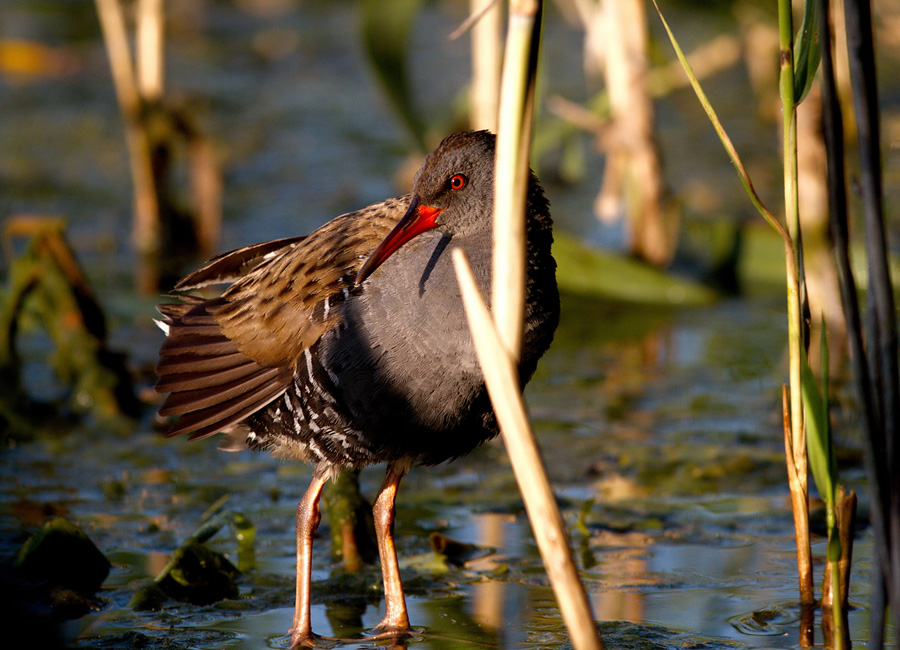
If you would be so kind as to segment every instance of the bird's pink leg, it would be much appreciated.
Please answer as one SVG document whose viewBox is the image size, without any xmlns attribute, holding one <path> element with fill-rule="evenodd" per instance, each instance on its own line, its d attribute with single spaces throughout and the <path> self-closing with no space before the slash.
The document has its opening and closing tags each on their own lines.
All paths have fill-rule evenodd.
<svg viewBox="0 0 900 650">
<path fill-rule="evenodd" d="M 398 485 L 408 469 L 404 466 L 392 463 L 388 467 L 386 477 L 373 507 L 374 521 L 382 568 L 385 598 L 386 613 L 384 619 L 376 628 L 392 632 L 408 631 L 410 627 L 405 599 L 399 571 L 399 566 L 393 536 L 395 513 L 395 501 Z"/>
<path fill-rule="evenodd" d="M 320 521 L 319 498 L 328 476 L 314 470 L 312 481 L 297 507 L 296 528 L 297 560 L 296 573 L 296 601 L 292 627 L 290 631 L 291 637 L 291 647 L 313 647 L 310 607 L 311 573 L 313 540 Z"/>
</svg>

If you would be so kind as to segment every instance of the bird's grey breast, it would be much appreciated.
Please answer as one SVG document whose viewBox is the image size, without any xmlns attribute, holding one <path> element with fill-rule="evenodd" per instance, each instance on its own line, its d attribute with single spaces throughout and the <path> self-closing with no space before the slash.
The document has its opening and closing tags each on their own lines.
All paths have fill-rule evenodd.
<svg viewBox="0 0 900 650">
<path fill-rule="evenodd" d="M 377 404 L 376 411 L 399 425 L 405 417 L 411 425 L 437 430 L 453 426 L 482 387 L 481 373 L 471 340 L 451 257 L 452 247 L 462 244 L 466 249 L 484 288 L 489 285 L 490 257 L 485 265 L 480 247 L 470 247 L 436 231 L 430 231 L 410 242 L 383 264 L 365 283 L 362 292 L 346 304 L 343 325 L 330 333 L 323 342 L 327 351 L 322 360 L 344 389 L 366 398 L 366 414 L 371 418 L 373 402 Z"/>
</svg>

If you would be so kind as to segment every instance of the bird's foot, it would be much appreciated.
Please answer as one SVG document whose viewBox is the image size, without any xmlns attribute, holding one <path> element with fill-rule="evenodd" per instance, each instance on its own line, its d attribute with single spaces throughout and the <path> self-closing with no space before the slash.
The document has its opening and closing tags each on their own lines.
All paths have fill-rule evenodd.
<svg viewBox="0 0 900 650">
<path fill-rule="evenodd" d="M 407 632 L 411 629 L 408 618 L 405 611 L 400 616 L 387 614 L 382 621 L 373 628 L 373 631 L 382 631 L 386 633 L 402 633 Z"/>
<path fill-rule="evenodd" d="M 320 645 L 316 642 L 321 638 L 310 630 L 291 630 L 289 633 L 291 638 L 289 647 L 293 650 L 302 648 L 311 649 L 320 647 Z"/>
<path fill-rule="evenodd" d="M 373 640 L 382 639 L 393 639 L 398 641 L 423 632 L 423 628 L 414 628 L 410 626 L 407 618 L 403 617 L 395 620 L 395 618 L 386 616 L 380 623 L 365 633 L 366 637 Z"/>
<path fill-rule="evenodd" d="M 305 649 L 310 650 L 320 650 L 333 648 L 337 645 L 352 643 L 362 641 L 379 641 L 390 639 L 397 645 L 391 645 L 390 648 L 407 648 L 406 640 L 417 635 L 424 633 L 424 628 L 414 628 L 407 625 L 402 628 L 383 621 L 375 627 L 362 633 L 362 637 L 323 636 L 309 631 L 304 633 L 293 630 L 289 632 L 291 639 L 289 646 L 291 650 Z"/>
</svg>

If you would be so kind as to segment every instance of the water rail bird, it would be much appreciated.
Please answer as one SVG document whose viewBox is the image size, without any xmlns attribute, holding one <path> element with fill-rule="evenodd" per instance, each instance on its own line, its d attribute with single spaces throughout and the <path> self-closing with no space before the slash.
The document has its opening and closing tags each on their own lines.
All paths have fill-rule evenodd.
<svg viewBox="0 0 900 650">
<path fill-rule="evenodd" d="M 222 448 L 264 450 L 275 456 L 313 463 L 312 480 L 297 508 L 296 604 L 291 633 L 292 646 L 312 645 L 310 594 L 312 544 L 320 518 L 318 502 L 324 484 L 342 470 L 387 462 L 386 477 L 374 503 L 373 512 L 384 585 L 386 614 L 376 630 L 397 637 L 410 629 L 393 537 L 396 492 L 401 479 L 413 465 L 433 465 L 460 457 L 499 432 L 473 346 L 450 253 L 455 246 L 464 249 L 484 296 L 490 295 L 495 137 L 487 131 L 450 135 L 425 158 L 408 193 L 335 218 L 308 235 L 248 246 L 219 256 L 175 285 L 181 302 L 159 305 L 165 338 L 160 350 L 156 391 L 168 394 L 159 412 L 163 416 L 176 416 L 166 436 L 189 434 L 192 441 L 223 433 Z M 532 173 L 527 191 L 527 263 L 524 335 L 518 374 L 523 388 L 550 344 L 559 319 L 559 298 L 551 253 L 552 222 L 543 190 Z M 190 293 L 212 285 L 228 285 L 217 297 L 207 298 Z"/>
</svg>

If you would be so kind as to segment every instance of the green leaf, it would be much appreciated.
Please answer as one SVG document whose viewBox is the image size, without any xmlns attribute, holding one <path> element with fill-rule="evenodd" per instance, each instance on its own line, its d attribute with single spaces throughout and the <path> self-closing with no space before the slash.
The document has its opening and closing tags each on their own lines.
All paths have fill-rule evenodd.
<svg viewBox="0 0 900 650">
<path fill-rule="evenodd" d="M 575 524 L 575 528 L 584 538 L 590 538 L 591 534 L 586 522 L 586 518 L 590 514 L 595 503 L 594 499 L 590 499 L 583 502 L 582 503 L 580 511 Z"/>
<path fill-rule="evenodd" d="M 769 209 L 765 207 L 754 188 L 749 175 L 733 143 L 724 128 L 687 59 L 675 36 L 660 9 L 656 0 L 652 0 L 662 23 L 666 31 L 678 59 L 687 76 L 696 96 L 711 122 L 739 176 L 747 194 L 754 206 L 769 223 L 782 237 L 788 246 L 792 245 L 788 234 Z"/>
<path fill-rule="evenodd" d="M 822 347 L 823 387 L 821 393 L 811 368 L 806 353 L 801 350 L 801 370 L 802 396 L 805 415 L 807 439 L 807 450 L 810 468 L 819 493 L 825 501 L 829 510 L 833 510 L 835 499 L 835 490 L 837 482 L 837 472 L 829 421 L 827 395 L 828 383 L 827 370 L 828 358 L 823 323 Z"/>
<path fill-rule="evenodd" d="M 255 568 L 255 545 L 256 529 L 253 523 L 240 513 L 236 512 L 233 515 L 233 523 L 235 531 L 235 536 L 237 540 L 238 558 L 238 569 L 242 572 L 247 572 Z"/>
<path fill-rule="evenodd" d="M 803 101 L 813 82 L 819 65 L 821 53 L 821 44 L 819 36 L 817 20 L 817 10 L 818 2 L 814 0 L 806 0 L 802 22 L 794 43 L 794 89 L 795 105 L 799 105 Z"/>
<path fill-rule="evenodd" d="M 392 106 L 423 152 L 427 150 L 424 125 L 415 111 L 406 64 L 409 38 L 414 19 L 422 5 L 422 0 L 361 0 L 361 28 L 364 47 L 370 63 Z"/>
</svg>

